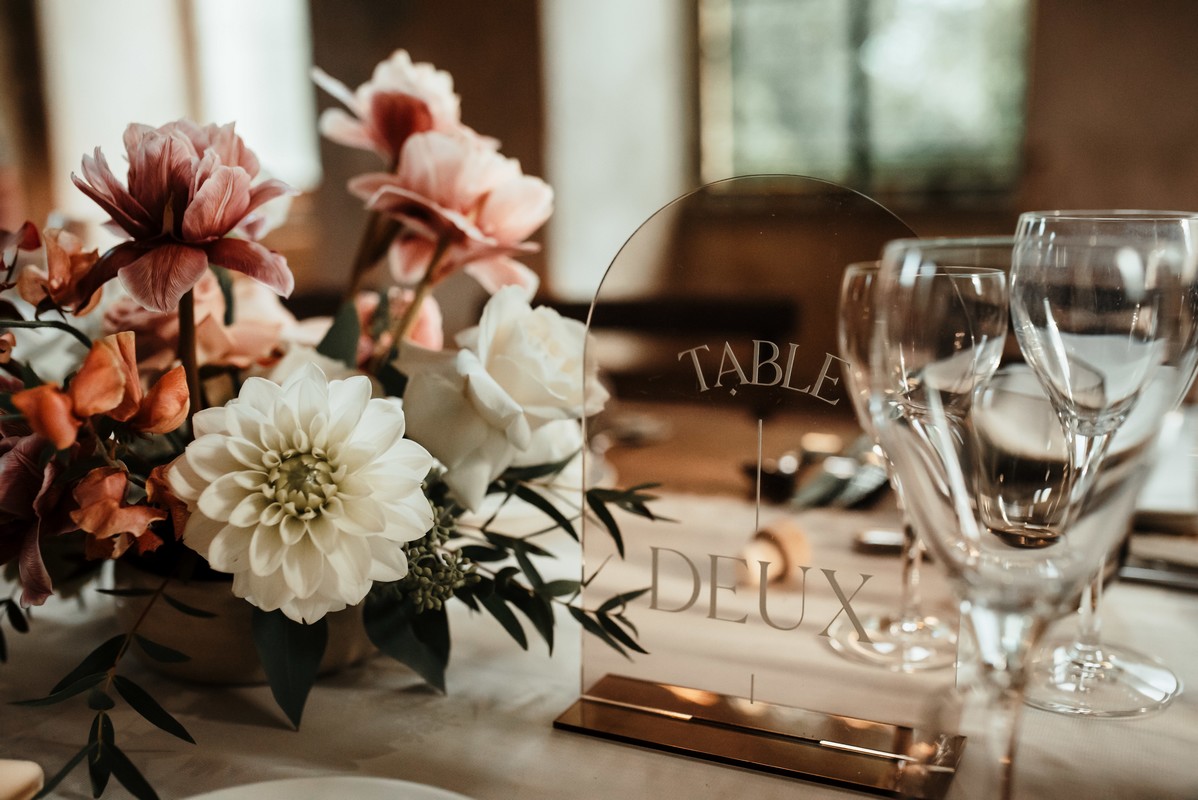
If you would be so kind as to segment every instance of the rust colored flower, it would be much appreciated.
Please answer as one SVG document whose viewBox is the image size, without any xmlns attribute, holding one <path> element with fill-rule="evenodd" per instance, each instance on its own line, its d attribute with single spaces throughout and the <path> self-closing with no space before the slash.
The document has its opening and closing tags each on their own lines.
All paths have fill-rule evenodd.
<svg viewBox="0 0 1198 800">
<path fill-rule="evenodd" d="M 71 175 L 76 186 L 111 215 L 112 223 L 132 239 L 103 254 L 79 286 L 81 295 L 118 276 L 131 296 L 149 310 L 174 311 L 181 296 L 205 274 L 210 263 L 244 273 L 286 297 L 295 283 L 284 258 L 252 240 L 256 210 L 263 204 L 292 190 L 277 179 L 253 183 L 259 168 L 257 159 L 234 132 L 233 125 L 201 127 L 182 119 L 157 128 L 132 123 L 123 136 L 129 164 L 127 188 L 115 177 L 99 147 L 82 161 L 83 178 Z"/>
<path fill-rule="evenodd" d="M 70 513 L 71 521 L 88 535 L 85 546 L 85 556 L 90 559 L 112 559 L 120 557 L 133 545 L 140 555 L 155 550 L 163 541 L 150 530 L 151 523 L 168 518 L 164 511 L 143 504 L 131 505 L 125 502 L 128 481 L 127 472 L 117 467 L 102 467 L 91 470 L 75 487 L 72 494 L 79 507 Z"/>
<path fill-rule="evenodd" d="M 329 139 L 344 145 L 377 152 L 392 167 L 398 162 L 404 143 L 414 134 L 429 130 L 450 130 L 460 127 L 460 100 L 453 90 L 452 76 L 426 63 L 413 63 L 407 51 L 399 50 L 376 66 L 371 79 L 352 92 L 342 83 L 318 69 L 313 69 L 313 80 L 323 89 L 346 106 L 350 113 L 340 109 L 328 109 L 320 116 L 320 130 Z"/>
<path fill-rule="evenodd" d="M 25 417 L 33 431 L 45 437 L 61 450 L 75 442 L 79 428 L 91 416 L 104 415 L 147 433 L 164 433 L 176 429 L 186 417 L 189 404 L 189 396 L 182 367 L 177 367 L 162 376 L 147 393 L 143 391 L 136 363 L 133 333 L 123 332 L 96 340 L 65 392 L 52 382 L 12 394 L 12 403 Z"/>
<path fill-rule="evenodd" d="M 36 226 L 30 221 L 26 221 L 17 231 L 0 230 L 0 254 L 14 247 L 20 250 L 32 251 L 38 249 L 41 245 Z"/>
<path fill-rule="evenodd" d="M 45 229 L 43 238 L 45 257 L 45 267 L 27 266 L 21 271 L 17 281 L 17 290 L 21 297 L 34 306 L 39 306 L 48 299 L 57 308 L 78 315 L 86 314 L 98 304 L 101 298 L 100 286 L 81 288 L 99 257 L 97 250 L 84 251 L 81 240 L 69 232 L 59 229 Z"/>
<path fill-rule="evenodd" d="M 58 535 L 76 529 L 69 516 L 70 506 L 60 481 L 61 465 L 57 459 L 44 460 L 42 456 L 49 443 L 43 436 L 29 433 L 29 429 L 7 423 L 0 439 L 0 565 L 17 559 L 23 605 L 41 605 L 52 592 L 52 582 L 43 560 L 40 545 L 41 538 Z"/>
<path fill-rule="evenodd" d="M 12 403 L 25 418 L 32 430 L 52 443 L 56 449 L 61 450 L 71 446 L 76 440 L 77 433 L 82 421 L 74 414 L 70 397 L 53 384 L 46 384 L 33 388 L 24 390 L 12 395 Z"/>
<path fill-rule="evenodd" d="M 349 189 L 367 201 L 367 208 L 385 213 L 404 223 L 405 231 L 392 255 L 392 269 L 397 281 L 409 285 L 422 278 L 442 240 L 448 244 L 430 279 L 433 284 L 462 268 L 492 293 L 507 285 L 521 285 L 530 297 L 535 290 L 538 278 L 528 268 L 509 257 L 514 254 L 537 252 L 538 245 L 524 241 L 546 221 L 552 212 L 553 190 L 538 178 L 524 175 L 517 160 L 505 158 L 485 142 L 471 136 L 429 132 L 410 137 L 396 173 L 370 173 L 351 180 Z"/>
<path fill-rule="evenodd" d="M 176 539 L 180 538 L 190 516 L 190 512 L 186 502 L 180 498 L 171 490 L 167 476 L 173 465 L 173 464 L 160 465 L 152 469 L 146 480 L 147 502 L 153 506 L 166 511 L 169 516 Z"/>
</svg>

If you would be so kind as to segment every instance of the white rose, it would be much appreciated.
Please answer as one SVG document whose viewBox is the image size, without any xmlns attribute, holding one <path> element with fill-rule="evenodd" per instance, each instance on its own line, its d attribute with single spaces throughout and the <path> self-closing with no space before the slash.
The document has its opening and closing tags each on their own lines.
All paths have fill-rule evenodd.
<svg viewBox="0 0 1198 800">
<path fill-rule="evenodd" d="M 552 420 L 575 419 L 596 414 L 603 406 L 609 396 L 597 379 L 597 366 L 592 355 L 584 360 L 586 329 L 581 322 L 561 317 L 555 310 L 543 306 L 533 309 L 519 287 L 507 287 L 495 293 L 484 309 L 478 326 L 459 335 L 458 345 L 474 350 L 488 373 L 522 409 L 533 430 Z"/>
<path fill-rule="evenodd" d="M 485 497 L 487 486 L 511 464 L 517 453 L 527 448 L 531 440 L 531 431 L 522 409 L 488 374 L 475 353 L 467 349 L 455 352 L 431 351 L 406 343 L 396 364 L 409 378 L 403 401 L 409 434 L 446 467 L 445 480 L 460 502 L 471 510 L 477 509 Z"/>
</svg>

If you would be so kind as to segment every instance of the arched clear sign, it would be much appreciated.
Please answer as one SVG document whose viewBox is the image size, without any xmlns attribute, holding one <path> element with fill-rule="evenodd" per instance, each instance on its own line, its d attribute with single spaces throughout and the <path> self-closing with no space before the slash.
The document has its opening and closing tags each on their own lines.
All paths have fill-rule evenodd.
<svg viewBox="0 0 1198 800">
<path fill-rule="evenodd" d="M 799 176 L 750 176 L 707 185 L 659 210 L 634 233 L 611 264 L 589 310 L 589 352 L 611 397 L 603 413 L 587 423 L 585 465 L 587 485 L 633 487 L 633 493 L 603 495 L 604 510 L 583 524 L 584 604 L 606 635 L 584 637 L 580 700 L 557 720 L 558 727 L 727 762 L 885 793 L 943 796 L 961 742 L 945 738 L 944 770 L 914 786 L 903 770 L 926 697 L 953 680 L 952 657 L 939 669 L 905 671 L 853 644 L 873 644 L 871 625 L 898 614 L 900 601 L 899 513 L 855 417 L 838 340 L 839 298 L 848 264 L 877 260 L 885 242 L 914 234 L 881 204 L 841 186 Z M 924 571 L 922 608 L 954 627 L 956 614 L 948 589 L 935 573 Z M 655 519 L 626 511 L 647 508 Z"/>
</svg>

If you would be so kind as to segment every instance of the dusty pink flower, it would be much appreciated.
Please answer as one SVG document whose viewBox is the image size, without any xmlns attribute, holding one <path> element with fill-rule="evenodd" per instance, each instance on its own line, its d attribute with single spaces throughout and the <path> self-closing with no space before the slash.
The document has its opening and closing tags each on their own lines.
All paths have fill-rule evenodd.
<svg viewBox="0 0 1198 800">
<path fill-rule="evenodd" d="M 541 179 L 524 175 L 517 160 L 504 157 L 490 146 L 472 136 L 429 132 L 412 136 L 405 145 L 396 174 L 370 173 L 351 180 L 349 189 L 367 201 L 368 208 L 388 214 L 404 223 L 405 230 L 392 252 L 391 266 L 396 280 L 409 285 L 421 279 L 442 239 L 449 246 L 438 262 L 431 280 L 434 284 L 458 269 L 463 269 L 492 293 L 507 285 L 520 285 L 530 297 L 538 284 L 535 273 L 509 256 L 538 251 L 539 246 L 526 241 L 552 214 L 553 190 Z"/>
<path fill-rule="evenodd" d="M 209 270 L 194 286 L 198 364 L 203 365 L 235 366 L 241 368 L 273 360 L 279 353 L 281 336 L 297 324 L 296 319 L 279 301 L 277 296 L 258 283 L 238 275 L 233 276 L 234 313 L 231 324 L 225 322 L 227 306 L 224 295 L 215 276 Z M 178 314 L 174 312 L 161 313 L 145 309 L 132 299 L 123 298 L 110 304 L 105 311 L 103 326 L 104 332 L 131 331 L 135 334 L 138 366 L 149 371 L 162 371 L 176 361 L 179 327 Z"/>
<path fill-rule="evenodd" d="M 50 444 L 44 437 L 29 432 L 27 427 L 7 423 L 0 432 L 0 565 L 17 559 L 23 605 L 41 605 L 52 592 L 52 581 L 43 561 L 40 544 L 41 538 L 59 535 L 76 529 L 68 514 L 73 506 L 60 478 L 63 468 L 58 459 L 43 459 L 43 454 Z"/>
<path fill-rule="evenodd" d="M 209 262 L 246 274 L 286 297 L 295 283 L 284 258 L 249 238 L 229 237 L 251 235 L 255 229 L 253 212 L 267 201 L 292 191 L 277 179 L 253 183 L 259 168 L 257 159 L 234 132 L 233 125 L 200 127 L 183 119 L 157 128 L 132 123 L 125 131 L 124 142 L 129 163 L 127 188 L 118 181 L 99 148 L 82 162 L 83 178 L 72 175 L 75 185 L 111 215 L 113 224 L 133 239 L 104 253 L 79 288 L 82 294 L 118 275 L 128 292 L 145 307 L 157 311 L 175 310 L 180 297 L 206 273 Z"/>
<path fill-rule="evenodd" d="M 376 151 L 389 166 L 397 163 L 404 143 L 411 135 L 429 130 L 451 130 L 459 126 L 460 100 L 453 90 L 452 76 L 426 63 L 413 63 L 407 51 L 397 50 L 387 59 L 376 66 L 371 79 L 352 92 L 344 84 L 317 68 L 313 70 L 313 80 L 322 88 L 345 105 L 349 113 L 341 109 L 328 109 L 320 116 L 320 130 L 330 140 L 352 147 Z"/>
</svg>

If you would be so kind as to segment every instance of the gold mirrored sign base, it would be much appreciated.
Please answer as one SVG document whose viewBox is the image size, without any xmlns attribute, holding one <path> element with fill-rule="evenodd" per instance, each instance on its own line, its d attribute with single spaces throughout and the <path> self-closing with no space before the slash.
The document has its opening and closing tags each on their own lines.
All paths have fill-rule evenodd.
<svg viewBox="0 0 1198 800">
<path fill-rule="evenodd" d="M 553 727 L 732 765 L 838 785 L 883 795 L 938 800 L 946 796 L 966 741 L 962 736 L 925 733 L 906 727 L 766 703 L 706 691 L 611 675 L 600 680 L 554 722 Z"/>
</svg>

